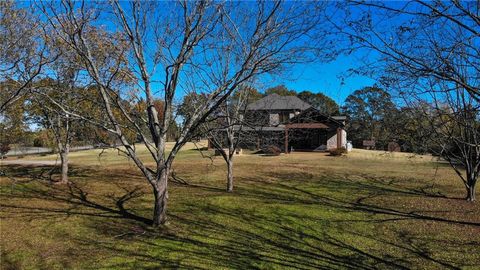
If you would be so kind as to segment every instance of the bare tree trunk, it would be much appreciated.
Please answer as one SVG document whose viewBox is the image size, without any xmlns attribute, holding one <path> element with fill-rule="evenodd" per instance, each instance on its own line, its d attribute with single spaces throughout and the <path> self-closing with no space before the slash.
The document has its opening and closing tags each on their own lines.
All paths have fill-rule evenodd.
<svg viewBox="0 0 480 270">
<path fill-rule="evenodd" d="M 470 202 L 474 202 L 475 200 L 475 185 L 474 185 L 467 187 L 467 195 L 466 200 Z"/>
<path fill-rule="evenodd" d="M 470 202 L 474 202 L 475 200 L 475 193 L 476 181 L 474 180 L 469 180 L 467 186 L 466 184 L 467 193 L 466 200 Z"/>
<path fill-rule="evenodd" d="M 233 170 L 233 161 L 232 157 L 231 157 L 226 160 L 227 164 L 227 192 L 232 192 L 233 190 L 233 177 L 234 179 Z"/>
<path fill-rule="evenodd" d="M 69 156 L 68 158 L 69 152 L 69 146 L 68 144 L 63 147 L 60 147 L 60 151 L 61 169 L 61 180 L 59 183 L 65 184 L 69 182 L 68 179 L 68 168 L 69 170 L 68 162 Z"/>
<path fill-rule="evenodd" d="M 156 227 L 165 224 L 167 216 L 166 215 L 167 205 L 168 193 L 167 188 L 168 172 L 167 168 L 158 173 L 160 173 L 160 177 L 153 188 L 155 199 L 154 211 L 153 216 L 153 226 Z"/>
</svg>

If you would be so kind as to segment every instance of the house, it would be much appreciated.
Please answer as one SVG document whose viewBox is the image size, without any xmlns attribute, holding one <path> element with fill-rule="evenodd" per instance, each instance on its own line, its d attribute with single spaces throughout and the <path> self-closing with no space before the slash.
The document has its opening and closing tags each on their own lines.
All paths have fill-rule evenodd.
<svg viewBox="0 0 480 270">
<path fill-rule="evenodd" d="M 277 94 L 271 94 L 247 106 L 243 118 L 247 124 L 241 127 L 241 133 L 242 141 L 240 145 L 242 148 L 259 149 L 272 145 L 279 147 L 286 153 L 293 151 L 316 151 L 329 150 L 342 147 L 346 147 L 346 139 L 347 135 L 344 129 L 346 120 L 345 116 L 325 116 L 309 104 L 295 96 L 281 96 Z"/>
</svg>

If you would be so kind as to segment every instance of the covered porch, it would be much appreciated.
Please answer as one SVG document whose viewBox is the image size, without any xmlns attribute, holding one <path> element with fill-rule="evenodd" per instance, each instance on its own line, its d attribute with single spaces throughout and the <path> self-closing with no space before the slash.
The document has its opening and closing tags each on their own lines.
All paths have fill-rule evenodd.
<svg viewBox="0 0 480 270">
<path fill-rule="evenodd" d="M 345 146 L 341 143 L 345 140 L 343 129 L 340 127 L 332 128 L 323 123 L 290 123 L 285 125 L 284 132 L 285 132 L 284 151 L 286 154 L 292 151 L 325 151 Z"/>
</svg>

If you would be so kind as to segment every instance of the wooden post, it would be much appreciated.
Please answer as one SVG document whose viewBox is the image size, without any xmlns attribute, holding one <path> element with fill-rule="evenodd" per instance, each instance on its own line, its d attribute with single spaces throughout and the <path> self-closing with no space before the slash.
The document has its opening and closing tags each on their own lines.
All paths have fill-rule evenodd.
<svg viewBox="0 0 480 270">
<path fill-rule="evenodd" d="M 288 154 L 288 127 L 285 127 L 285 153 Z"/>
<path fill-rule="evenodd" d="M 337 148 L 341 148 L 342 146 L 342 130 L 341 128 L 337 128 Z"/>
</svg>

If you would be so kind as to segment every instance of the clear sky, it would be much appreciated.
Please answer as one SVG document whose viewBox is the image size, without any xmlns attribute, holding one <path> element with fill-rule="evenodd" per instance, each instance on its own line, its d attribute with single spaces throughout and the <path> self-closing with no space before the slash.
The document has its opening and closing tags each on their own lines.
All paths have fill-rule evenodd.
<svg viewBox="0 0 480 270">
<path fill-rule="evenodd" d="M 372 86 L 375 82 L 375 81 L 367 77 L 357 75 L 351 76 L 345 76 L 349 68 L 357 68 L 355 55 L 350 55 L 348 56 L 341 56 L 331 63 L 313 63 L 298 65 L 292 68 L 291 74 L 286 78 L 277 78 L 273 79 L 272 83 L 284 84 L 287 88 L 298 91 L 308 90 L 315 93 L 320 92 L 330 97 L 340 105 L 342 105 L 347 96 L 354 91 L 367 86 Z"/>
</svg>

